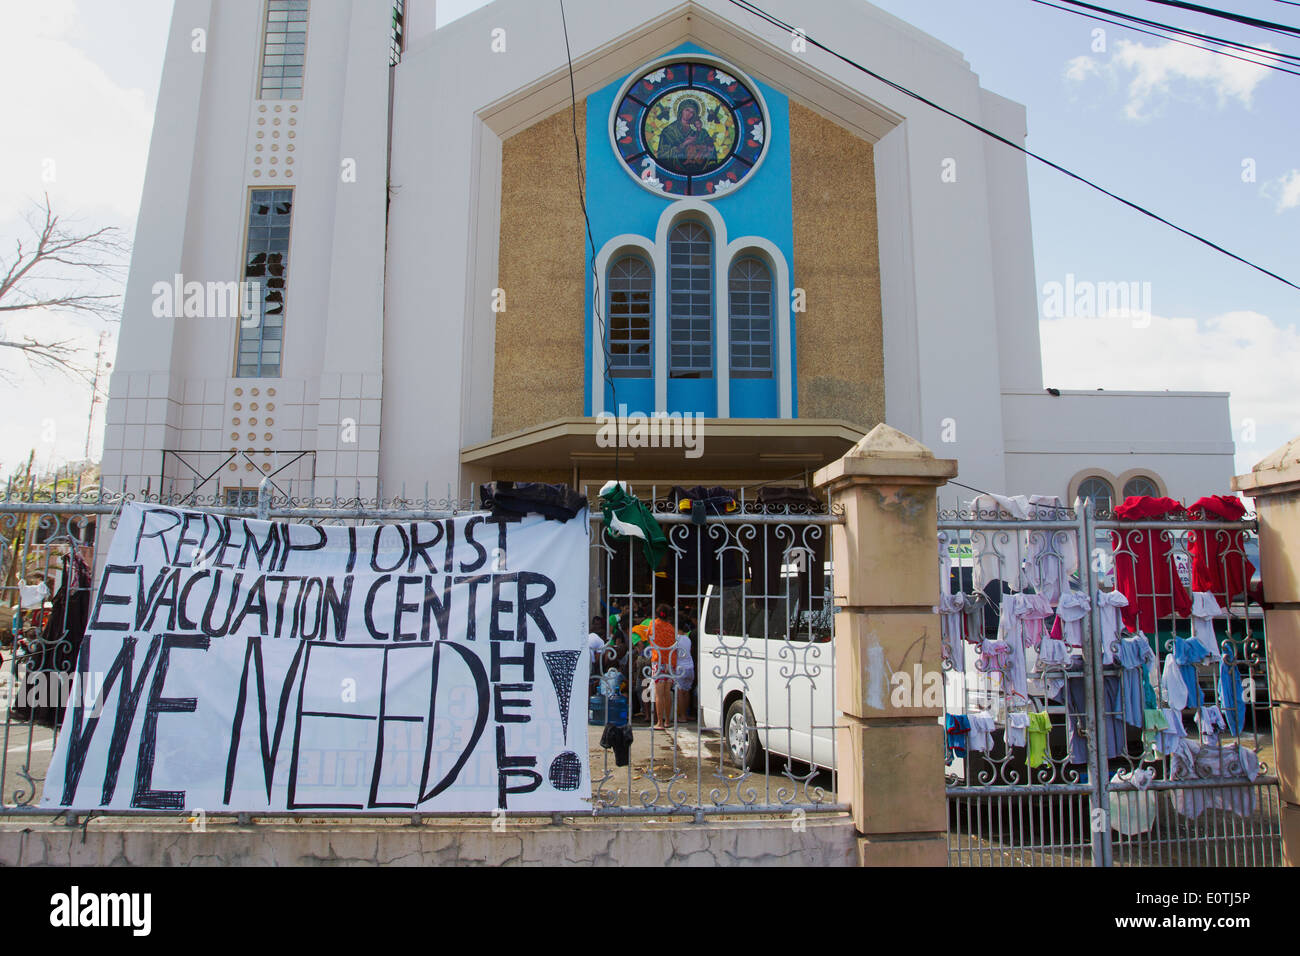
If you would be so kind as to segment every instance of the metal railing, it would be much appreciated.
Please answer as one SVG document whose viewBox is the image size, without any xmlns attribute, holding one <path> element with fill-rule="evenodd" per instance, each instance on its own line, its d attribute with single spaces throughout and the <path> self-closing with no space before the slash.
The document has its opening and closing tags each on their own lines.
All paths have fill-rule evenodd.
<svg viewBox="0 0 1300 956">
<path fill-rule="evenodd" d="M 952 565 L 943 602 L 946 748 L 950 862 L 954 865 L 1269 865 L 1280 862 L 1279 807 L 1267 694 L 1266 647 L 1257 587 L 1251 584 L 1249 553 L 1254 551 L 1255 522 L 1204 520 L 1178 511 L 1159 521 L 1127 521 L 1094 513 L 1089 501 L 1078 511 L 1057 508 L 1017 520 L 1002 512 L 942 512 L 939 536 Z M 1219 595 L 1212 605 L 1195 588 Z M 1127 591 L 1134 601 L 1111 596 Z"/>
</svg>

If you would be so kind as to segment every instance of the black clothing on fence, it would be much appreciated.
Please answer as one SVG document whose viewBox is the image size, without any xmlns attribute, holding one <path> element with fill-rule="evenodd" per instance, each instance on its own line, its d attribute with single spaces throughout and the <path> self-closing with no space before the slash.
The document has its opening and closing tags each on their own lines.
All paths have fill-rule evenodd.
<svg viewBox="0 0 1300 956">
<path fill-rule="evenodd" d="M 586 498 L 566 485 L 529 482 L 498 481 L 486 483 L 480 486 L 480 497 L 483 508 L 491 511 L 494 519 L 513 521 L 532 513 L 540 514 L 549 520 L 567 521 L 579 513 L 587 504 Z"/>
</svg>

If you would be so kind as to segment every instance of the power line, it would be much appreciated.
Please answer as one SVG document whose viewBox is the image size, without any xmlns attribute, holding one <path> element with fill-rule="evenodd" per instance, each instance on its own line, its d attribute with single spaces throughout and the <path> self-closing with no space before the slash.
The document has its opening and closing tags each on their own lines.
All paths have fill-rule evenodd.
<svg viewBox="0 0 1300 956">
<path fill-rule="evenodd" d="M 1300 71 L 1291 70 L 1275 63 L 1264 62 L 1192 41 L 1169 35 L 1068 7 L 1058 5 L 1050 0 L 1032 0 L 1030 1 L 1062 12 L 1118 27 L 1213 54 L 1224 56 L 1243 62 L 1295 76 L 1300 76 Z"/>
<path fill-rule="evenodd" d="M 1180 226 L 1139 204 L 1115 193 L 1077 173 L 969 119 L 946 108 L 916 92 L 895 82 L 824 45 L 812 37 L 762 10 L 749 0 L 728 0 L 733 4 L 790 34 L 799 36 L 805 41 L 891 88 L 924 104 L 1105 195 L 1154 220 L 1300 292 L 1300 285 L 1219 245 L 1211 240 Z"/>
<path fill-rule="evenodd" d="M 571 118 L 576 160 L 578 197 L 582 211 L 591 258 L 591 270 L 594 292 L 592 305 L 595 324 L 600 328 L 603 346 L 602 351 L 603 376 L 601 385 L 609 384 L 616 414 L 618 409 L 616 387 L 610 370 L 608 332 L 600 306 L 602 296 L 596 263 L 597 255 L 585 197 L 585 182 L 580 144 L 576 124 L 577 109 L 575 80 L 563 0 L 559 0 L 571 93 Z M 614 480 L 619 481 L 619 441 L 614 442 Z M 593 406 L 595 400 L 593 383 Z"/>
<path fill-rule="evenodd" d="M 1255 26 L 1272 32 L 1300 36 L 1300 29 L 1289 25 L 1258 19 L 1229 11 L 1225 11 L 1188 2 L 1184 0 L 1146 0 L 1152 3 L 1197 12 L 1249 26 Z"/>
<path fill-rule="evenodd" d="M 1248 44 L 1170 25 L 1162 22 L 1140 17 L 1078 0 L 1060 0 L 1061 3 L 1110 15 L 1118 18 L 1152 27 L 1166 29 L 1186 36 L 1285 61 L 1292 63 L 1300 63 L 1300 56 L 1253 46 Z"/>
</svg>

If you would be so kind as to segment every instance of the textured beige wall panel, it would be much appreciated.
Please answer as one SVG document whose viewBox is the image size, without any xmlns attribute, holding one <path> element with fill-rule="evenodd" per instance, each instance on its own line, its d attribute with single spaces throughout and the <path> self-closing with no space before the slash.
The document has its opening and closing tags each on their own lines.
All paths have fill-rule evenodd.
<svg viewBox="0 0 1300 956">
<path fill-rule="evenodd" d="M 505 293 L 506 312 L 496 315 L 493 436 L 509 433 L 535 424 L 584 414 L 585 231 L 574 179 L 573 111 L 569 108 L 513 136 L 503 144 L 499 276 L 500 287 Z M 585 104 L 579 102 L 576 121 L 581 140 L 585 126 Z"/>
<path fill-rule="evenodd" d="M 807 311 L 796 316 L 799 416 L 843 419 L 866 428 L 884 420 L 885 407 L 879 257 L 873 152 L 871 145 L 810 110 L 791 101 L 790 114 L 795 283 L 807 292 Z"/>
</svg>

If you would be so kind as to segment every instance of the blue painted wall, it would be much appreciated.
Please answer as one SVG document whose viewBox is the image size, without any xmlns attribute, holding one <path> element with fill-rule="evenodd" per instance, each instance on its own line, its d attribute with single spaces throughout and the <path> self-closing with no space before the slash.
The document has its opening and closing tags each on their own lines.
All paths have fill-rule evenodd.
<svg viewBox="0 0 1300 956">
<path fill-rule="evenodd" d="M 637 234 L 653 241 L 660 216 L 673 199 L 659 197 L 633 182 L 615 153 L 609 137 L 609 116 L 625 75 L 586 100 L 587 207 L 596 251 L 617 234 Z M 731 194 L 711 201 L 726 223 L 729 241 L 744 235 L 766 238 L 781 250 L 791 270 L 791 288 L 798 286 L 793 271 L 793 238 L 788 98 L 761 82 L 754 81 L 766 103 L 770 118 L 768 151 L 759 169 Z M 592 251 L 586 248 L 585 398 L 586 414 L 591 416 L 593 388 L 604 387 L 606 410 L 614 411 L 622 404 L 631 412 L 654 412 L 654 379 L 622 378 L 605 381 L 602 368 L 592 369 L 593 315 Z M 777 379 L 732 379 L 730 397 L 732 418 L 778 417 Z M 697 412 L 716 417 L 716 363 L 727 360 L 714 349 L 715 379 L 668 379 L 668 412 Z M 793 413 L 798 416 L 794 314 L 790 317 Z M 715 323 L 728 320 L 726 288 L 714 291 Z M 684 44 L 669 53 L 711 53 L 695 44 Z M 601 276 L 602 299 L 608 298 Z M 745 71 L 744 63 L 735 63 L 736 68 Z M 608 305 L 601 301 L 602 316 Z"/>
</svg>

